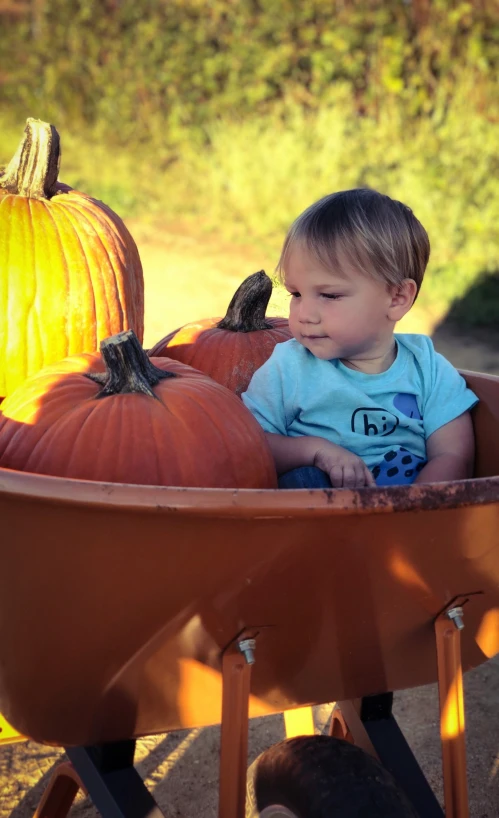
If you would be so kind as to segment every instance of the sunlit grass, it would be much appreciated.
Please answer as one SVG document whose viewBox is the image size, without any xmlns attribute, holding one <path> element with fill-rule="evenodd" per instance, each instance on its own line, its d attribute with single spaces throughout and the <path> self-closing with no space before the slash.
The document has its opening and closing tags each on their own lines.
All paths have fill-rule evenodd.
<svg viewBox="0 0 499 818">
<path fill-rule="evenodd" d="M 434 319 L 444 314 L 453 300 L 461 297 L 481 274 L 497 270 L 499 255 L 499 165 L 494 127 L 485 117 L 467 117 L 470 88 L 457 88 L 452 107 L 443 115 L 410 124 L 402 121 L 396 108 L 381 110 L 377 120 L 355 117 L 345 99 L 309 118 L 300 111 L 283 123 L 278 117 L 212 124 L 204 149 L 187 138 L 181 155 L 169 165 L 157 144 L 119 148 L 88 133 L 62 133 L 61 180 L 103 200 L 131 222 L 132 234 L 140 219 L 139 249 L 162 242 L 172 271 L 168 293 L 163 295 L 160 271 L 149 276 L 149 326 L 172 328 L 170 320 L 162 321 L 166 308 L 182 323 L 188 306 L 194 318 L 210 314 L 247 274 L 263 267 L 272 274 L 284 233 L 295 216 L 311 202 L 330 191 L 369 184 L 410 205 L 429 232 L 433 252 L 417 309 Z M 24 122 L 3 122 L 0 163 L 9 159 L 22 133 Z M 282 312 L 286 306 L 284 296 L 276 290 L 272 309 Z"/>
</svg>

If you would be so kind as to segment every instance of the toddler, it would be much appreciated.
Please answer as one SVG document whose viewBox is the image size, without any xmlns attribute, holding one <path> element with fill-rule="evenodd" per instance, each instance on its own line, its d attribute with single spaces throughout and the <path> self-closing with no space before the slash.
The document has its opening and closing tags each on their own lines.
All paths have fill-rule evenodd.
<svg viewBox="0 0 499 818">
<path fill-rule="evenodd" d="M 431 250 L 427 233 L 409 207 L 371 189 L 355 189 L 331 194 L 310 206 L 293 223 L 284 242 L 278 268 L 290 297 L 289 327 L 294 338 L 276 346 L 269 360 L 255 373 L 242 399 L 264 429 L 276 463 L 280 488 L 379 486 L 464 479 L 473 475 L 474 439 L 470 410 L 478 400 L 454 367 L 436 351 L 429 336 L 414 334 L 394 334 L 395 324 L 411 309 L 421 286 Z"/>
</svg>

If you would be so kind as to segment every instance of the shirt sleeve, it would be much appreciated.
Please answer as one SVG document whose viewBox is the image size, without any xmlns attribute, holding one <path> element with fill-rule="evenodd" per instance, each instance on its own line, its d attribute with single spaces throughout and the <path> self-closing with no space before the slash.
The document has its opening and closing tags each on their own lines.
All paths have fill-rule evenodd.
<svg viewBox="0 0 499 818">
<path fill-rule="evenodd" d="M 478 403 L 478 398 L 473 391 L 468 388 L 464 379 L 453 365 L 443 356 L 435 351 L 430 341 L 431 380 L 430 387 L 423 411 L 423 420 L 426 438 L 441 427 L 455 419 Z"/>
<path fill-rule="evenodd" d="M 254 416 L 265 432 L 287 435 L 286 412 L 284 402 L 284 393 L 281 370 L 276 352 L 277 346 L 268 361 L 254 373 L 246 392 L 241 394 L 242 401 Z"/>
</svg>

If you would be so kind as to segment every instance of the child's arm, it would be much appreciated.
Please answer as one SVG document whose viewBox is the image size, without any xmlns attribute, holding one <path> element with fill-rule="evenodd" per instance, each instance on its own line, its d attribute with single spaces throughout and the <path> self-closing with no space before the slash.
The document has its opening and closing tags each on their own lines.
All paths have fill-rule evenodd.
<svg viewBox="0 0 499 818">
<path fill-rule="evenodd" d="M 470 413 L 466 412 L 438 429 L 430 435 L 427 441 L 427 463 L 421 471 L 415 481 L 417 483 L 439 482 L 463 479 L 471 477 L 473 472 L 475 448 L 473 426 Z"/>
<path fill-rule="evenodd" d="M 375 485 L 374 478 L 365 463 L 361 458 L 345 449 L 322 438 L 312 436 L 290 437 L 266 432 L 266 437 L 272 452 L 278 474 L 282 474 L 295 468 L 303 466 L 316 466 L 328 474 L 333 487 L 341 487 L 356 488 Z"/>
</svg>

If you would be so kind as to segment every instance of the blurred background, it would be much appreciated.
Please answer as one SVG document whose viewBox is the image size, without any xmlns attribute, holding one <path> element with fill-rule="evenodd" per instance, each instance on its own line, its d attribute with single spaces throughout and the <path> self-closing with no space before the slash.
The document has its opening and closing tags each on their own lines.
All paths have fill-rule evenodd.
<svg viewBox="0 0 499 818">
<path fill-rule="evenodd" d="M 499 160 L 497 130 L 499 115 L 499 3 L 489 0 L 139 0 L 0 0 L 0 163 L 7 163 L 21 137 L 27 115 L 55 124 L 62 139 L 61 180 L 108 203 L 126 221 L 139 247 L 146 274 L 146 346 L 183 322 L 223 313 L 234 289 L 245 276 L 260 268 L 273 272 L 284 233 L 295 216 L 312 201 L 334 190 L 367 184 L 409 204 L 429 232 L 433 251 L 422 295 L 403 330 L 431 332 L 444 343 L 498 346 L 495 334 L 499 312 Z M 283 293 L 276 289 L 270 310 L 275 314 L 288 310 Z M 479 361 L 480 368 L 493 369 L 495 355 Z"/>
</svg>

